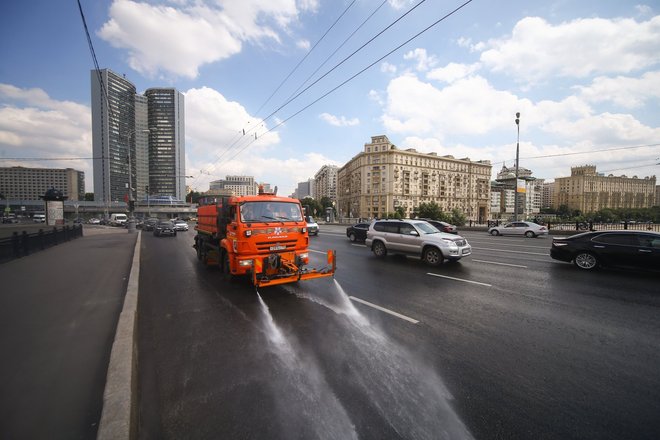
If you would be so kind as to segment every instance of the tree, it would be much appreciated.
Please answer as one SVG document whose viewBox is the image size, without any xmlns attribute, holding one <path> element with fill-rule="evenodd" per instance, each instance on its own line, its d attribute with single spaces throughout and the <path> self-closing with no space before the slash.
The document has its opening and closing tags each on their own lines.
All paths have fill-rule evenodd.
<svg viewBox="0 0 660 440">
<path fill-rule="evenodd" d="M 84 201 L 94 201 L 94 193 L 85 193 L 84 197 Z"/>
<path fill-rule="evenodd" d="M 464 226 L 467 220 L 466 216 L 458 209 L 456 208 L 454 209 L 453 209 L 450 216 L 448 220 L 451 224 L 458 226 Z"/>
<path fill-rule="evenodd" d="M 434 202 L 427 203 L 423 202 L 418 206 L 414 209 L 413 213 L 416 217 L 423 218 L 427 218 L 439 220 L 444 220 L 442 211 L 438 204 Z"/>
</svg>

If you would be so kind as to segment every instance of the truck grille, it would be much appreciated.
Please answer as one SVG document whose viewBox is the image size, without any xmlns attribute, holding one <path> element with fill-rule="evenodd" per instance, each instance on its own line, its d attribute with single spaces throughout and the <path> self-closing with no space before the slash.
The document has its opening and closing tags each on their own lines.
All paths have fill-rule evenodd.
<svg viewBox="0 0 660 440">
<path fill-rule="evenodd" d="M 286 240 L 267 242 L 256 242 L 257 251 L 261 253 L 282 252 L 295 249 L 296 244 L 298 240 L 292 239 L 294 240 Z M 279 249 L 276 251 L 272 251 L 271 248 L 275 246 L 285 246 L 285 249 Z"/>
</svg>

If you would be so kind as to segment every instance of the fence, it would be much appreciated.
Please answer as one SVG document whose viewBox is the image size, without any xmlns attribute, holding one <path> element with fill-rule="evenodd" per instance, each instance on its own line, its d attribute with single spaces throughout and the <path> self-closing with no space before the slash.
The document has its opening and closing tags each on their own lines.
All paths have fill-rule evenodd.
<svg viewBox="0 0 660 440">
<path fill-rule="evenodd" d="M 630 230 L 649 231 L 660 232 L 660 224 L 656 223 L 640 222 L 627 222 L 611 223 L 589 222 L 548 222 L 545 226 L 551 231 L 570 231 L 579 232 L 594 231 L 617 230 Z M 510 222 L 496 220 L 490 220 L 486 225 L 470 221 L 468 226 L 472 227 L 485 226 L 490 227 L 502 225 Z"/>
<path fill-rule="evenodd" d="M 72 226 L 64 226 L 59 229 L 55 227 L 51 230 L 39 229 L 38 232 L 30 234 L 24 230 L 19 234 L 16 230 L 11 236 L 0 239 L 0 264 L 10 260 L 23 257 L 70 240 L 76 238 L 83 236 L 82 225 L 74 225 Z"/>
</svg>

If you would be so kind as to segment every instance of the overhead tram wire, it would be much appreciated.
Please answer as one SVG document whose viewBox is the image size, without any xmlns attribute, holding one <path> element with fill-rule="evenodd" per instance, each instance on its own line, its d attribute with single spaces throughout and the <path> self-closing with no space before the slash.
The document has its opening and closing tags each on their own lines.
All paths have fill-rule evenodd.
<svg viewBox="0 0 660 440">
<path fill-rule="evenodd" d="M 654 143 L 652 144 L 648 144 L 632 146 L 601 149 L 586 151 L 553 154 L 527 157 L 521 157 L 520 160 L 525 159 L 526 160 L 565 156 L 585 154 L 589 154 L 601 152 L 616 151 L 634 149 L 643 148 L 656 147 L 660 146 L 660 143 Z M 501 163 L 505 163 L 507 160 L 503 161 L 493 162 L 492 165 L 496 165 Z M 507 161 L 511 161 L 515 159 L 510 159 Z"/>
<path fill-rule="evenodd" d="M 332 53 L 323 61 L 315 71 L 311 73 L 295 91 L 289 96 L 288 101 L 320 70 L 351 38 L 373 17 L 389 0 L 383 0 L 379 6 L 373 11 Z"/>
<path fill-rule="evenodd" d="M 413 36 L 361 70 L 349 78 L 316 99 L 276 125 L 265 132 L 262 135 L 272 131 L 290 120 L 310 107 L 351 81 L 375 65 L 415 39 L 448 18 L 453 15 L 473 1 L 474 0 L 467 0 L 459 6 Z M 254 142 L 254 140 L 230 157 L 229 161 L 242 152 Z M 310 86 L 301 92 L 302 93 L 310 87 Z M 422 0 L 416 7 L 425 0 Z M 301 95 L 299 93 L 296 97 Z"/>
<path fill-rule="evenodd" d="M 313 82 L 272 112 L 266 117 L 262 119 L 262 122 L 266 121 L 272 117 L 278 112 L 288 105 L 304 93 L 347 61 L 367 46 L 397 23 L 408 15 L 427 0 L 420 0 L 418 3 L 386 27 L 371 38 L 361 46 Z M 435 26 L 435 23 L 412 38 L 391 52 L 390 54 L 428 30 L 431 27 Z M 473 0 L 468 0 L 468 1 L 455 10 L 450 15 L 457 11 L 459 9 L 471 2 Z M 387 53 L 384 58 L 390 55 Z M 372 63 L 367 69 L 373 65 Z M 443 17 L 442 20 L 448 17 Z M 358 75 L 363 72 L 362 70 Z M 282 125 L 281 123 L 276 126 Z M 376 63 L 380 61 L 379 59 Z"/>
<path fill-rule="evenodd" d="M 314 50 L 324 39 L 339 21 L 348 11 L 357 0 L 353 0 L 335 20 L 333 23 L 313 46 L 280 83 L 267 99 L 261 104 L 255 114 L 258 115 L 263 108 L 273 97 Z M 243 127 L 232 140 L 227 148 L 218 156 L 218 160 L 221 160 L 224 155 L 230 150 L 247 134 L 251 133 L 255 128 Z M 256 124 L 257 125 L 261 124 L 267 119 L 263 119 Z"/>
<path fill-rule="evenodd" d="M 285 107 L 304 93 L 317 83 L 355 55 L 398 22 L 404 18 L 427 0 L 422 0 L 374 36 L 356 50 L 333 67 L 311 84 L 291 98 L 266 117 L 262 119 L 260 123 L 262 123 L 274 116 L 279 111 Z M 232 149 L 240 139 L 237 139 L 218 157 L 218 161 L 222 160 L 222 157 Z M 239 149 L 239 153 L 242 151 L 254 142 L 252 139 L 247 146 Z M 243 136 L 254 130 L 253 128 L 243 131 Z M 457 9 L 458 10 L 473 0 L 469 0 Z M 262 135 L 272 131 L 272 129 L 265 131 Z M 283 122 L 276 125 L 274 128 L 281 126 Z M 231 160 L 236 154 L 229 159 Z M 421 32 L 426 32 L 427 29 Z M 416 35 L 413 39 L 417 37 Z"/>
</svg>

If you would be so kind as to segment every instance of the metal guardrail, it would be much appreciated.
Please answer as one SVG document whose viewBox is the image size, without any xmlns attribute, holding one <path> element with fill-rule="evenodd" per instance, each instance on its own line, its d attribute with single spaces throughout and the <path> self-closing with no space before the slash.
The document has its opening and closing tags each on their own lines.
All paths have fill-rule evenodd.
<svg viewBox="0 0 660 440">
<path fill-rule="evenodd" d="M 67 225 L 59 228 L 54 226 L 52 229 L 40 229 L 35 233 L 28 233 L 25 229 L 20 233 L 15 231 L 10 237 L 0 238 L 0 264 L 18 258 L 20 258 L 45 249 L 71 240 L 83 236 L 83 230 L 82 225 L 75 225 L 71 226 Z"/>
<path fill-rule="evenodd" d="M 585 232 L 590 231 L 623 230 L 630 230 L 647 231 L 660 232 L 660 224 L 656 223 L 640 222 L 624 222 L 612 223 L 590 222 L 548 222 L 545 226 L 551 231 Z M 464 226 L 477 227 L 482 226 L 487 228 L 495 226 L 503 225 L 510 222 L 493 220 L 485 224 L 478 224 L 475 222 L 470 222 Z"/>
</svg>

